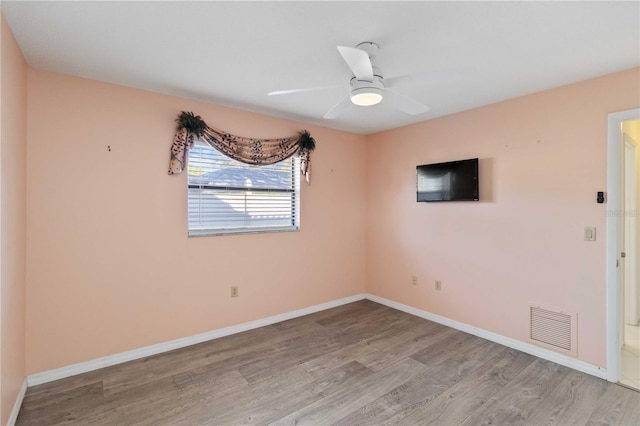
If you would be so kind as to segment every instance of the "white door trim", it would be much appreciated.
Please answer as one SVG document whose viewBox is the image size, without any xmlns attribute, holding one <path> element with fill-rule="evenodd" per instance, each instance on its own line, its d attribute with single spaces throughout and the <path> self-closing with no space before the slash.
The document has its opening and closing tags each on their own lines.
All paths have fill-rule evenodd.
<svg viewBox="0 0 640 426">
<path fill-rule="evenodd" d="M 620 353 L 621 307 L 620 276 L 617 264 L 621 250 L 621 224 L 622 212 L 620 211 L 621 201 L 622 175 L 622 133 L 621 126 L 624 121 L 640 119 L 640 108 L 608 114 L 607 182 L 607 217 L 606 224 L 607 233 L 606 250 L 607 312 L 606 316 L 607 320 L 607 380 L 613 382 L 619 382 L 620 360 Z"/>
</svg>

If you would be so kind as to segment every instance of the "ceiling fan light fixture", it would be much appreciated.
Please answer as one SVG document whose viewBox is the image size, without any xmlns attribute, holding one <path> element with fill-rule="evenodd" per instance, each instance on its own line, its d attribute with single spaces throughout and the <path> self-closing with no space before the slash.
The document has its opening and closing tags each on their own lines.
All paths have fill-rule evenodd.
<svg viewBox="0 0 640 426">
<path fill-rule="evenodd" d="M 354 79 L 352 78 L 350 94 L 350 99 L 353 104 L 360 106 L 372 106 L 380 103 L 383 99 L 384 86 L 380 78 L 376 76 L 373 82 Z"/>
<path fill-rule="evenodd" d="M 353 104 L 360 106 L 372 106 L 377 104 L 381 102 L 383 98 L 382 91 L 378 89 L 372 88 L 366 89 L 360 89 L 352 91 L 350 99 Z"/>
</svg>

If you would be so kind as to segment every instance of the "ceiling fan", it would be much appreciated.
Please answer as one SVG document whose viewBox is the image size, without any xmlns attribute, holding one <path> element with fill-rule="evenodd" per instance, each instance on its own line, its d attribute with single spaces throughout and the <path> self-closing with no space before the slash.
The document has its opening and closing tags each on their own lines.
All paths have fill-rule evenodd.
<svg viewBox="0 0 640 426">
<path fill-rule="evenodd" d="M 339 116 L 352 103 L 359 106 L 372 106 L 378 104 L 384 99 L 390 102 L 393 107 L 411 115 L 421 114 L 429 110 L 427 106 L 411 98 L 407 97 L 389 89 L 395 82 L 406 78 L 421 77 L 421 74 L 399 76 L 385 79 L 380 69 L 373 65 L 372 60 L 376 57 L 379 47 L 375 42 L 362 42 L 355 47 L 337 46 L 339 52 L 353 74 L 349 84 L 349 95 L 336 104 L 324 115 L 324 119 L 333 119 Z M 315 91 L 334 88 L 339 86 L 324 86 L 276 91 L 268 93 L 269 96 L 282 95 Z"/>
</svg>

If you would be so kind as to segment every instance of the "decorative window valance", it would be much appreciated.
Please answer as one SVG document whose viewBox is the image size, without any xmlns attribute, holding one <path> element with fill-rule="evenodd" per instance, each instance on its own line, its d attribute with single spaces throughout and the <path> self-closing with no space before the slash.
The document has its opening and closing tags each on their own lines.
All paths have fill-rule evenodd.
<svg viewBox="0 0 640 426">
<path fill-rule="evenodd" d="M 285 138 L 271 139 L 259 139 L 242 137 L 223 132 L 207 125 L 200 116 L 196 116 L 191 112 L 183 111 L 176 120 L 178 125 L 171 149 L 171 156 L 168 174 L 180 174 L 187 164 L 189 150 L 194 146 L 195 141 L 200 140 L 205 142 L 220 152 L 233 159 L 251 165 L 268 165 L 277 163 L 298 153 L 300 159 L 300 170 L 308 183 L 310 179 L 310 154 L 315 148 L 315 141 L 306 130 L 299 132 L 297 136 Z"/>
</svg>

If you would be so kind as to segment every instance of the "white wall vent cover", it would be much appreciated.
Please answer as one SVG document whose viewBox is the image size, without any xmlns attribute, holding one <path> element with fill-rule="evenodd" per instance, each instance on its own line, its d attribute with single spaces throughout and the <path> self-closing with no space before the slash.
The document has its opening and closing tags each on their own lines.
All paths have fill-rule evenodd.
<svg viewBox="0 0 640 426">
<path fill-rule="evenodd" d="M 543 307 L 535 305 L 530 305 L 530 339 L 535 343 L 546 348 L 577 356 L 577 314 Z"/>
</svg>

